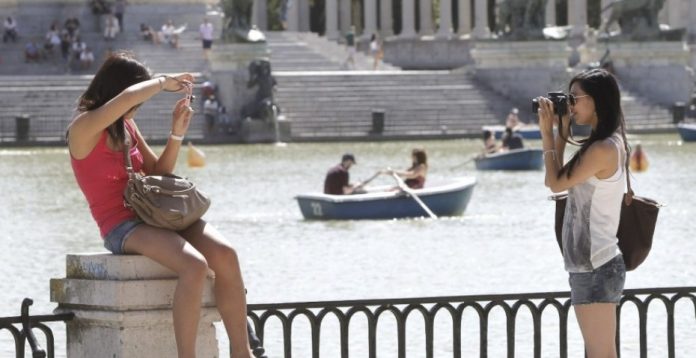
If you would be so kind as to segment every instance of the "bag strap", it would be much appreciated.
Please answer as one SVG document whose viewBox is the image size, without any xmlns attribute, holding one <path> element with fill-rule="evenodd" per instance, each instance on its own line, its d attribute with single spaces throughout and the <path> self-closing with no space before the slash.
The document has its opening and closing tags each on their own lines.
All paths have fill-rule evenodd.
<svg viewBox="0 0 696 358">
<path fill-rule="evenodd" d="M 621 128 L 621 133 L 624 146 L 626 152 L 625 165 L 625 169 L 627 185 L 627 192 L 624 197 L 624 201 L 626 205 L 630 205 L 633 199 L 634 193 L 631 186 L 630 177 L 630 170 L 629 166 L 630 158 L 630 153 L 626 138 L 625 129 L 622 124 Z"/>
<path fill-rule="evenodd" d="M 123 121 L 124 139 L 123 151 L 125 167 L 126 171 L 130 178 L 134 173 L 132 163 L 130 155 L 130 136 L 127 130 L 126 120 L 124 117 Z"/>
</svg>

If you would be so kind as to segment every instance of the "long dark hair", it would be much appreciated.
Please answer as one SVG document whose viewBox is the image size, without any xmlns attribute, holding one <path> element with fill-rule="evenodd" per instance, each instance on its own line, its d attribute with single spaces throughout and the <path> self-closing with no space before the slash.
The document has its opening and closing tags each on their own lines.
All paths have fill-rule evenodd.
<svg viewBox="0 0 696 358">
<path fill-rule="evenodd" d="M 129 87 L 137 83 L 145 81 L 151 78 L 150 70 L 134 58 L 133 54 L 129 52 L 115 52 L 108 57 L 95 75 L 87 89 L 79 98 L 77 110 L 80 112 L 90 111 L 99 108 Z M 109 135 L 115 142 L 119 143 L 124 142 L 125 138 L 123 123 L 123 116 L 128 112 L 121 114 L 118 120 L 108 127 L 107 131 Z"/>
<path fill-rule="evenodd" d="M 415 158 L 414 162 L 412 164 L 411 168 L 409 168 L 409 170 L 413 170 L 414 169 L 421 164 L 426 166 L 427 168 L 427 157 L 426 153 L 424 149 L 416 148 L 412 150 L 412 154 Z"/>
<path fill-rule="evenodd" d="M 605 139 L 611 136 L 619 129 L 623 138 L 625 138 L 625 123 L 623 113 L 621 107 L 621 97 L 618 84 L 614 76 L 604 69 L 594 69 L 582 72 L 572 78 L 569 84 L 569 90 L 575 83 L 588 95 L 594 100 L 595 110 L 597 117 L 597 125 L 591 132 L 588 138 L 581 140 L 572 140 L 562 135 L 563 140 L 572 144 L 580 145 L 580 149 L 575 153 L 567 164 L 562 167 L 558 175 L 559 179 L 563 174 L 570 178 L 572 171 L 580 158 L 594 142 Z"/>
</svg>

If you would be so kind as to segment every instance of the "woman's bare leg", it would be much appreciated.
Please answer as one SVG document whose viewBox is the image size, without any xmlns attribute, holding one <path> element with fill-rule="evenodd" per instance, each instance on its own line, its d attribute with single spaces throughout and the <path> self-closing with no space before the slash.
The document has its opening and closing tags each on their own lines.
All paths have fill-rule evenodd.
<svg viewBox="0 0 696 358">
<path fill-rule="evenodd" d="M 215 290 L 216 302 L 231 343 L 232 350 L 231 354 L 233 358 L 244 358 L 253 357 L 250 349 L 247 331 L 247 311 L 245 291 L 239 260 L 235 251 L 226 241 L 220 233 L 203 220 L 199 221 L 180 233 L 192 245 L 203 254 L 210 267 L 215 273 Z"/>
<path fill-rule="evenodd" d="M 594 303 L 594 304 L 574 305 L 576 317 L 582 333 L 588 358 L 614 358 L 617 356 L 615 343 L 616 323 L 616 304 L 612 303 Z"/>
<path fill-rule="evenodd" d="M 202 293 L 208 266 L 206 261 L 202 254 L 175 232 L 164 230 L 143 224 L 138 226 L 125 242 L 124 249 L 125 253 L 138 253 L 150 258 L 177 273 L 179 277 L 173 298 L 173 317 L 175 336 L 179 358 L 194 358 L 197 333 L 201 307 Z"/>
</svg>

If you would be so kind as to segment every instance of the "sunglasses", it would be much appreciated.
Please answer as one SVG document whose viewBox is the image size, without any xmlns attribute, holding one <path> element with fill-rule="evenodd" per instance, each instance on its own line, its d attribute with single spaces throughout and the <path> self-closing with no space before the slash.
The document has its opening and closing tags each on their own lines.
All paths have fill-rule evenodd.
<svg viewBox="0 0 696 358">
<path fill-rule="evenodd" d="M 574 106 L 577 104 L 578 98 L 580 98 L 590 96 L 588 95 L 581 95 L 579 96 L 571 94 L 569 94 L 567 95 L 568 99 L 568 103 L 572 106 Z"/>
</svg>

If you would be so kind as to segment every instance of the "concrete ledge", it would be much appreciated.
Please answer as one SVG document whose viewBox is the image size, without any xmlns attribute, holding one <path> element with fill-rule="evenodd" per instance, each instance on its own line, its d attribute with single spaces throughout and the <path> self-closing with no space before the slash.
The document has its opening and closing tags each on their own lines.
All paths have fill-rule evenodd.
<svg viewBox="0 0 696 358">
<path fill-rule="evenodd" d="M 156 279 L 169 279 L 177 277 L 176 273 L 146 257 L 139 255 L 113 255 L 109 253 L 88 253 L 76 255 L 66 255 L 66 278 L 75 279 L 110 280 L 133 280 Z"/>
<path fill-rule="evenodd" d="M 152 309 L 166 309 L 171 308 L 175 288 L 177 283 L 177 279 L 161 280 L 144 280 L 124 281 L 73 279 L 50 279 L 51 301 L 59 304 L 63 307 L 79 307 L 88 306 L 93 309 L 118 311 Z M 215 307 L 212 278 L 208 278 L 203 290 L 202 307 Z"/>
</svg>

